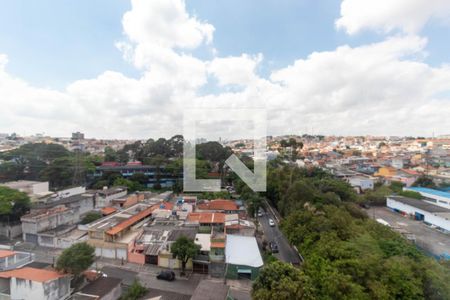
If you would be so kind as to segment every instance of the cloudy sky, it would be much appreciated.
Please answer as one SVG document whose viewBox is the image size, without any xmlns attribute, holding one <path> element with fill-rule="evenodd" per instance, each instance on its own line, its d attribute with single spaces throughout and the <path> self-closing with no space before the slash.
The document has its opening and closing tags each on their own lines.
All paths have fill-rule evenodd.
<svg viewBox="0 0 450 300">
<path fill-rule="evenodd" d="M 265 0 L 244 1 L 160 0 L 42 0 L 38 1 L 2 0 L 0 4 L 0 132 L 25 134 L 44 133 L 56 136 L 68 136 L 78 130 L 86 133 L 87 137 L 112 138 L 132 138 L 167 137 L 182 132 L 183 112 L 191 108 L 250 109 L 267 109 L 269 135 L 304 133 L 346 135 L 366 134 L 385 135 L 435 135 L 450 134 L 450 0 L 322 0 L 273 1 Z M 235 125 L 231 131 L 244 134 L 246 126 Z M 214 133 L 219 128 L 212 124 L 206 128 Z"/>
</svg>

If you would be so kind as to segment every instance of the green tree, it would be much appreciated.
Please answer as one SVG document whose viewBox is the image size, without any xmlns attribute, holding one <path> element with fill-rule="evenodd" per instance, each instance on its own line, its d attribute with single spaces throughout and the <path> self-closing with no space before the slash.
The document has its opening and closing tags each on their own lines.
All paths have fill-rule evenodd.
<svg viewBox="0 0 450 300">
<path fill-rule="evenodd" d="M 420 193 L 413 191 L 400 191 L 398 194 L 401 196 L 407 197 L 415 199 L 423 199 L 423 197 Z"/>
<path fill-rule="evenodd" d="M 0 186 L 0 221 L 12 221 L 19 220 L 21 216 L 25 214 L 29 210 L 30 206 L 30 200 L 28 196 L 24 193 L 7 187 Z"/>
<path fill-rule="evenodd" d="M 146 188 L 137 182 L 131 181 L 131 180 L 120 177 L 119 177 L 115 179 L 112 185 L 115 186 L 126 186 L 129 192 L 141 191 L 145 189 Z"/>
<path fill-rule="evenodd" d="M 413 184 L 413 186 L 417 187 L 421 187 L 432 188 L 432 189 L 436 188 L 436 184 L 433 181 L 431 177 L 425 175 L 421 175 L 423 176 L 418 177 L 416 181 Z"/>
<path fill-rule="evenodd" d="M 278 261 L 274 261 L 263 267 L 253 284 L 251 293 L 253 299 L 264 300 L 268 300 L 277 299 L 282 300 L 299 299 L 314 299 L 311 294 L 309 281 L 304 275 L 301 270 L 298 269 L 289 264 Z"/>
<path fill-rule="evenodd" d="M 127 290 L 125 294 L 120 297 L 120 300 L 137 300 L 144 296 L 146 294 L 147 290 L 144 286 L 143 287 L 139 281 L 135 279 L 132 284 Z"/>
<path fill-rule="evenodd" d="M 104 152 L 104 161 L 111 162 L 117 162 L 119 161 L 119 157 L 116 151 L 112 148 L 108 146 L 109 147 L 105 147 Z"/>
<path fill-rule="evenodd" d="M 92 211 L 94 212 L 89 212 L 85 215 L 81 221 L 81 224 L 87 224 L 92 222 L 96 220 L 101 218 L 102 216 L 102 214 L 98 212 L 96 212 Z"/>
<path fill-rule="evenodd" d="M 171 246 L 171 251 L 173 255 L 181 261 L 182 268 L 181 270 L 181 274 L 184 275 L 185 273 L 186 263 L 187 265 L 188 260 L 196 256 L 200 249 L 200 246 L 196 244 L 185 236 L 180 236 Z"/>
<path fill-rule="evenodd" d="M 68 273 L 70 273 L 77 277 L 84 271 L 91 266 L 94 261 L 95 257 L 95 248 L 84 242 L 80 243 L 77 243 L 66 249 L 62 253 L 58 258 L 56 266 L 56 269 Z"/>
<path fill-rule="evenodd" d="M 74 162 L 73 158 L 69 157 L 60 157 L 62 158 L 57 158 L 53 161 L 42 171 L 40 175 L 41 179 L 49 181 L 50 187 L 55 189 L 67 187 L 72 185 L 74 173 Z"/>
</svg>

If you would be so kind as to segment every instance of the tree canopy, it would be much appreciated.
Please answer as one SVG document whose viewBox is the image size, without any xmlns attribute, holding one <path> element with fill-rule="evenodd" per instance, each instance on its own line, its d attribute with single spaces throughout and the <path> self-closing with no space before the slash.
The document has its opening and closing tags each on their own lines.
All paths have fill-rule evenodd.
<svg viewBox="0 0 450 300">
<path fill-rule="evenodd" d="M 30 206 L 30 201 L 29 197 L 25 193 L 6 187 L 0 186 L 0 221 L 12 221 L 19 220 L 21 216 L 25 214 L 29 210 Z"/>
<path fill-rule="evenodd" d="M 191 240 L 185 236 L 180 236 L 171 246 L 171 251 L 173 255 L 181 261 L 182 267 L 182 274 L 184 274 L 185 270 L 186 264 L 190 258 L 192 258 L 196 256 L 200 249 L 199 245 L 195 244 L 193 240 Z"/>
<path fill-rule="evenodd" d="M 80 243 L 77 243 L 66 249 L 62 253 L 58 258 L 56 266 L 57 270 L 72 274 L 76 276 L 80 275 L 84 271 L 91 266 L 94 261 L 95 257 L 95 248 L 91 246 L 84 242 Z"/>
<path fill-rule="evenodd" d="M 296 167 L 282 166 L 268 169 L 268 189 L 266 196 L 279 210 L 284 218 L 280 226 L 289 241 L 298 248 L 305 260 L 299 271 L 278 271 L 289 268 L 277 265 L 270 267 L 271 273 L 262 271 L 253 288 L 254 299 L 264 299 L 265 294 L 273 295 L 274 299 L 289 299 L 275 287 L 270 288 L 272 282 L 280 281 L 288 286 L 284 289 L 294 294 L 296 299 L 450 299 L 450 265 L 427 256 L 414 245 L 410 243 L 399 234 L 367 217 L 365 213 L 358 207 L 357 202 L 369 199 L 381 199 L 393 191 L 387 186 L 381 186 L 367 197 L 356 195 L 352 188 L 345 183 L 318 169 L 300 169 Z M 300 286 L 298 289 L 293 288 L 293 282 Z"/>
</svg>

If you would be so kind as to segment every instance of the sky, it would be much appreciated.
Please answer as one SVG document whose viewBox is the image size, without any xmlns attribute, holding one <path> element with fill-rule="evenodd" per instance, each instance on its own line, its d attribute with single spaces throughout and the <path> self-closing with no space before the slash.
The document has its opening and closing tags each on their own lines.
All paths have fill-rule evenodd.
<svg viewBox="0 0 450 300">
<path fill-rule="evenodd" d="M 54 136 L 69 136 L 72 131 L 83 131 L 87 137 L 127 139 L 165 137 L 183 133 L 183 117 L 193 109 L 218 109 L 231 112 L 237 109 L 264 109 L 267 113 L 267 133 L 271 135 L 294 134 L 357 135 L 391 135 L 428 136 L 450 133 L 450 2 L 446 0 L 335 0 L 259 1 L 149 0 L 70 0 L 9 1 L 1 0 L 0 8 L 0 132 L 27 135 L 42 133 Z M 221 121 L 210 119 L 209 125 L 198 131 L 206 135 L 251 136 L 250 127 L 234 122 L 224 131 Z"/>
</svg>

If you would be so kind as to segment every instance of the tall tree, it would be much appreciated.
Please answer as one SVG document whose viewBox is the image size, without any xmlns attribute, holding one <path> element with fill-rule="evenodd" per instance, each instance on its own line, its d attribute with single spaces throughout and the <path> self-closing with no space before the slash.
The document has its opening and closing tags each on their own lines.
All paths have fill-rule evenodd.
<svg viewBox="0 0 450 300">
<path fill-rule="evenodd" d="M 24 193 L 7 187 L 0 186 L 0 221 L 6 222 L 7 221 L 14 221 L 19 220 L 21 216 L 25 214 L 29 210 L 30 206 L 30 200 L 28 196 Z"/>
<path fill-rule="evenodd" d="M 181 274 L 184 275 L 185 273 L 186 263 L 187 265 L 188 260 L 196 256 L 200 249 L 200 246 L 194 243 L 194 241 L 189 239 L 185 236 L 180 236 L 171 246 L 171 251 L 173 255 L 181 261 L 182 268 L 181 270 Z"/>
<path fill-rule="evenodd" d="M 300 270 L 286 263 L 278 261 L 274 261 L 262 268 L 252 287 L 252 299 L 266 300 L 277 299 L 282 300 L 299 299 L 297 300 L 306 299 L 314 299 L 310 293 L 307 279 Z"/>
<path fill-rule="evenodd" d="M 84 271 L 91 266 L 94 261 L 95 257 L 95 248 L 91 246 L 84 242 L 80 243 L 77 243 L 66 249 L 62 253 L 58 258 L 56 266 L 57 270 L 73 274 L 77 277 Z"/>
</svg>

